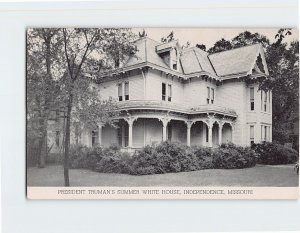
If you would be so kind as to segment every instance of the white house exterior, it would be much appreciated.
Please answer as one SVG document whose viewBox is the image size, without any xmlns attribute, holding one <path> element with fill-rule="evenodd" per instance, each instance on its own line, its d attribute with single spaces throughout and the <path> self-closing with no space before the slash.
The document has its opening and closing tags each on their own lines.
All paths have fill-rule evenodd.
<svg viewBox="0 0 300 233">
<path fill-rule="evenodd" d="M 125 149 L 131 150 L 138 149 L 150 144 L 154 144 L 167 140 L 184 144 L 191 146 L 195 145 L 212 147 L 229 142 L 243 146 L 248 146 L 252 143 L 258 143 L 262 141 L 272 141 L 272 93 L 258 90 L 258 78 L 268 78 L 268 71 L 262 46 L 258 44 L 239 48 L 213 54 L 209 54 L 195 47 L 182 49 L 177 41 L 161 43 L 145 37 L 136 41 L 138 51 L 120 68 L 108 73 L 101 73 L 103 77 L 101 83 L 97 84 L 99 88 L 99 93 L 103 99 L 113 98 L 118 102 L 120 113 L 118 120 L 118 128 L 99 122 L 98 128 L 92 131 L 85 129 L 80 138 L 80 143 L 89 146 L 99 145 L 106 146 L 116 144 Z"/>
</svg>

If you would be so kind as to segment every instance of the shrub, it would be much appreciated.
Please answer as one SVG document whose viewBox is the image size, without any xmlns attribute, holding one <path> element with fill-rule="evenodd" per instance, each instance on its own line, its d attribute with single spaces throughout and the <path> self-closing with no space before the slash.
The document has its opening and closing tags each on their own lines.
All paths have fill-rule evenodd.
<svg viewBox="0 0 300 233">
<path fill-rule="evenodd" d="M 194 146 L 191 149 L 195 155 L 198 161 L 199 167 L 199 169 L 208 169 L 213 168 L 213 162 L 212 153 L 212 149 L 210 148 Z"/>
<path fill-rule="evenodd" d="M 298 161 L 299 156 L 297 151 L 293 149 L 285 147 L 281 144 L 268 142 L 263 142 L 265 143 L 258 144 L 254 144 L 252 148 L 255 150 L 259 157 L 257 161 L 261 164 L 275 165 L 284 164 L 294 163 Z"/>
<path fill-rule="evenodd" d="M 101 147 L 90 148 L 86 146 L 75 146 L 70 148 L 70 167 L 73 168 L 81 168 L 94 170 L 96 166 L 97 162 L 99 162 L 101 159 L 103 155 L 103 151 Z"/>
<path fill-rule="evenodd" d="M 215 168 L 230 169 L 243 168 L 247 168 L 255 166 L 257 161 L 257 156 L 256 154 L 251 148 L 247 147 L 243 147 L 237 146 L 233 144 L 223 144 L 218 148 L 213 151 L 213 157 L 212 161 L 214 169 Z"/>
</svg>

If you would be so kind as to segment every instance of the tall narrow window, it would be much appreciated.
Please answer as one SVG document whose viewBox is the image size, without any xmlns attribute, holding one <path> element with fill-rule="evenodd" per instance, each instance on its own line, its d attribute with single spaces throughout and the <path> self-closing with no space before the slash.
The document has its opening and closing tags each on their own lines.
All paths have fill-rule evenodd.
<svg viewBox="0 0 300 233">
<path fill-rule="evenodd" d="M 206 142 L 210 141 L 209 140 L 209 130 L 207 125 L 205 125 L 206 131 Z"/>
<path fill-rule="evenodd" d="M 250 128 L 250 143 L 251 145 L 254 144 L 254 125 L 251 125 Z"/>
<path fill-rule="evenodd" d="M 207 104 L 211 103 L 210 102 L 210 87 L 207 87 Z"/>
<path fill-rule="evenodd" d="M 125 100 L 129 100 L 129 82 L 127 82 L 129 81 L 125 82 L 125 89 L 124 87 L 125 91 Z"/>
<path fill-rule="evenodd" d="M 92 131 L 92 146 L 95 146 L 96 144 L 96 139 L 97 135 L 96 131 Z"/>
<path fill-rule="evenodd" d="M 55 120 L 55 121 L 59 121 L 60 115 L 59 109 L 56 109 L 55 115 L 56 113 Z"/>
<path fill-rule="evenodd" d="M 263 111 L 263 91 L 261 89 L 261 111 Z"/>
<path fill-rule="evenodd" d="M 261 140 L 262 142 L 264 138 L 263 133 L 263 125 L 261 125 Z"/>
<path fill-rule="evenodd" d="M 214 99 L 215 95 L 214 88 L 211 88 L 211 104 L 215 103 L 214 102 Z"/>
<path fill-rule="evenodd" d="M 166 84 L 164 83 L 162 83 L 162 100 L 165 101 L 166 99 Z"/>
<path fill-rule="evenodd" d="M 267 141 L 267 126 L 264 126 L 264 141 Z"/>
<path fill-rule="evenodd" d="M 268 112 L 271 112 L 271 98 L 270 95 L 271 97 L 271 93 L 269 90 L 268 95 Z"/>
<path fill-rule="evenodd" d="M 168 101 L 171 102 L 172 98 L 172 85 L 170 84 L 168 84 Z"/>
<path fill-rule="evenodd" d="M 56 137 L 55 142 L 57 147 L 59 147 L 60 137 L 60 132 L 58 131 L 56 131 Z"/>
<path fill-rule="evenodd" d="M 250 110 L 253 111 L 254 109 L 254 89 L 252 86 L 250 89 Z"/>
<path fill-rule="evenodd" d="M 122 83 L 119 83 L 118 86 L 118 95 L 119 101 L 122 101 L 123 100 L 123 96 Z"/>
<path fill-rule="evenodd" d="M 267 99 L 268 93 L 266 90 L 264 93 L 264 112 L 267 112 Z"/>
</svg>

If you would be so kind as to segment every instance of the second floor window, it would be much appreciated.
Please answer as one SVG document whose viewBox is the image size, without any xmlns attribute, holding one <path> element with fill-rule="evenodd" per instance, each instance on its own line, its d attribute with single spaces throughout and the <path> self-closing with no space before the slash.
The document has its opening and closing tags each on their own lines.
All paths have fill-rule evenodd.
<svg viewBox="0 0 300 233">
<path fill-rule="evenodd" d="M 250 110 L 253 111 L 254 109 L 254 89 L 252 86 L 250 89 Z"/>
<path fill-rule="evenodd" d="M 172 85 L 170 84 L 168 84 L 168 101 L 171 102 L 172 98 Z"/>
<path fill-rule="evenodd" d="M 127 80 L 126 82 L 120 83 L 118 85 L 118 97 L 119 101 L 128 100 L 129 100 L 129 83 Z"/>
<path fill-rule="evenodd" d="M 264 92 L 264 112 L 267 112 L 267 97 L 268 99 L 267 95 L 268 97 L 268 92 Z"/>
<path fill-rule="evenodd" d="M 125 82 L 124 85 L 125 85 L 124 90 L 125 88 L 125 95 L 124 93 L 125 99 L 125 100 L 129 100 L 129 82 Z"/>
<path fill-rule="evenodd" d="M 123 87 L 122 89 L 122 83 L 119 83 L 118 86 L 118 95 L 119 101 L 122 101 L 123 99 L 123 89 L 122 91 Z"/>
<path fill-rule="evenodd" d="M 164 83 L 162 83 L 162 100 L 165 101 L 166 99 L 166 84 Z"/>
<path fill-rule="evenodd" d="M 215 93 L 214 88 L 207 87 L 207 104 L 213 104 L 214 102 L 215 97 Z"/>
</svg>

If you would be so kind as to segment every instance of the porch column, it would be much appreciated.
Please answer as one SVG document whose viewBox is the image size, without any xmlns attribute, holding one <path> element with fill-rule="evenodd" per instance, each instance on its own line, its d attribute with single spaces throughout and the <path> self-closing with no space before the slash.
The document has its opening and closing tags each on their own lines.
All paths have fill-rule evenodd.
<svg viewBox="0 0 300 233">
<path fill-rule="evenodd" d="M 132 140 L 133 142 L 132 138 L 133 138 L 132 132 L 133 124 L 136 118 L 135 118 L 131 116 L 132 117 L 124 118 L 127 122 L 128 124 L 128 148 L 132 148 Z"/>
<path fill-rule="evenodd" d="M 222 132 L 223 124 L 225 124 L 221 122 L 220 124 L 219 122 L 219 134 L 218 132 L 219 140 L 219 145 L 222 145 Z"/>
<path fill-rule="evenodd" d="M 166 141 L 167 139 L 167 127 L 169 120 L 170 119 L 161 119 L 163 126 L 162 137 L 162 141 Z"/>
<path fill-rule="evenodd" d="M 188 121 L 186 122 L 187 128 L 187 146 L 190 146 L 191 144 L 191 127 L 193 123 L 194 122 Z"/>
<path fill-rule="evenodd" d="M 128 147 L 131 148 L 132 148 L 132 131 L 133 121 L 128 121 L 128 128 L 129 126 L 128 131 Z"/>
<path fill-rule="evenodd" d="M 103 127 L 102 123 L 99 123 L 98 126 L 98 142 L 99 146 L 102 146 L 102 127 Z"/>
<path fill-rule="evenodd" d="M 209 147 L 212 147 L 212 130 L 213 126 L 211 123 L 208 127 L 208 138 L 209 140 L 208 141 Z"/>
</svg>

